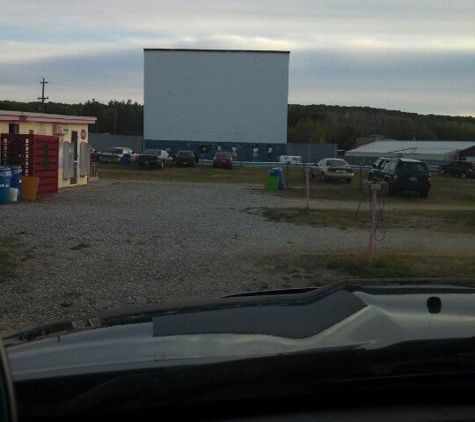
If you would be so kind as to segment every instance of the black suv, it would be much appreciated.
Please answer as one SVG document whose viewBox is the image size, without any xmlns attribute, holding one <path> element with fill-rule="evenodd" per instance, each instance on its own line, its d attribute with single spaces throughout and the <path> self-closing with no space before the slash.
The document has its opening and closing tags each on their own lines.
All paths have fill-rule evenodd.
<svg viewBox="0 0 475 422">
<path fill-rule="evenodd" d="M 475 178 L 475 162 L 469 161 L 462 160 L 458 161 L 453 161 L 447 164 L 439 165 L 439 174 L 444 175 L 449 175 L 457 177 L 461 179 L 471 178 Z"/>
<path fill-rule="evenodd" d="M 391 160 L 391 158 L 384 157 L 380 157 L 372 164 L 372 168 L 369 170 L 368 179 L 369 180 L 373 180 L 374 178 L 374 173 L 381 170 L 385 165 L 385 164 Z"/>
<path fill-rule="evenodd" d="M 381 157 L 382 164 L 378 160 L 370 171 L 372 180 L 376 181 L 380 180 L 388 183 L 388 193 L 405 192 L 418 192 L 422 198 L 427 198 L 431 185 L 431 178 L 429 169 L 426 162 L 420 160 L 408 158 L 391 158 L 389 159 Z"/>
<path fill-rule="evenodd" d="M 175 166 L 185 166 L 194 167 L 197 162 L 198 162 L 198 158 L 193 151 L 187 150 L 181 150 L 176 154 L 174 162 Z"/>
</svg>

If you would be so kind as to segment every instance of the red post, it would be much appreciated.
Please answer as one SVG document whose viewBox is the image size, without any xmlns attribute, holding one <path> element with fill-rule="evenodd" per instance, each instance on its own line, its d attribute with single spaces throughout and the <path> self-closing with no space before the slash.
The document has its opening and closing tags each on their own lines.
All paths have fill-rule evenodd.
<svg viewBox="0 0 475 422">
<path fill-rule="evenodd" d="M 305 169 L 306 185 L 306 200 L 307 210 L 309 207 L 309 168 Z"/>
<path fill-rule="evenodd" d="M 372 262 L 374 241 L 376 226 L 376 219 L 377 199 L 377 195 L 381 188 L 381 185 L 377 183 L 373 183 L 369 186 L 372 193 L 371 208 L 371 226 L 369 243 L 368 258 L 368 262 L 370 263 Z"/>
</svg>

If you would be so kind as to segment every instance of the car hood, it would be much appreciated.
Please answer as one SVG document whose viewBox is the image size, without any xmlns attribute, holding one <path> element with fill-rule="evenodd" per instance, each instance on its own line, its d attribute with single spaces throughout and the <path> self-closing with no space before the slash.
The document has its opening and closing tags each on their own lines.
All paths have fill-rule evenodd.
<svg viewBox="0 0 475 422">
<path fill-rule="evenodd" d="M 380 350 L 400 343 L 471 338 L 475 333 L 475 282 L 470 280 L 454 285 L 452 280 L 435 283 L 429 280 L 409 281 L 379 280 L 342 282 L 325 287 L 242 294 L 207 301 L 165 304 L 106 313 L 56 324 L 52 324 L 8 336 L 3 339 L 9 358 L 13 379 L 17 381 L 79 374 L 192 365 L 205 362 L 214 363 L 282 355 L 334 350 Z"/>
</svg>

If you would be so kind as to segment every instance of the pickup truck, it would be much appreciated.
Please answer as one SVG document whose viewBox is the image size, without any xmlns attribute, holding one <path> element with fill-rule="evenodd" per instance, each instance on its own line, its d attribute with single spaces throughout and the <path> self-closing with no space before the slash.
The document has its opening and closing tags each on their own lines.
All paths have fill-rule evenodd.
<svg viewBox="0 0 475 422">
<path fill-rule="evenodd" d="M 173 158 L 169 155 L 167 151 L 160 149 L 145 149 L 143 152 L 138 154 L 136 161 L 139 167 L 150 167 L 163 168 L 167 166 L 170 167 L 173 163 Z"/>
<path fill-rule="evenodd" d="M 131 160 L 134 153 L 131 148 L 123 147 L 113 147 L 108 150 L 100 154 L 99 158 L 99 162 L 108 163 L 121 163 L 125 161 L 124 159 L 127 159 Z"/>
<path fill-rule="evenodd" d="M 475 162 L 463 160 L 459 160 L 457 161 L 453 161 L 446 164 L 439 165 L 438 172 L 441 175 L 448 175 L 460 178 L 461 179 L 471 178 L 475 178 Z"/>
</svg>

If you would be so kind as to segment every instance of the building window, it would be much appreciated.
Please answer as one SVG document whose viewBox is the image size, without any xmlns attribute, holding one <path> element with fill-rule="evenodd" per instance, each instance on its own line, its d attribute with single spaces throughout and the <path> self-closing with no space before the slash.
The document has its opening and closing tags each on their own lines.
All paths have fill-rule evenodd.
<svg viewBox="0 0 475 422">
<path fill-rule="evenodd" d="M 20 133 L 19 128 L 19 124 L 15 123 L 10 123 L 9 126 L 9 133 L 12 134 L 18 134 Z"/>
</svg>

